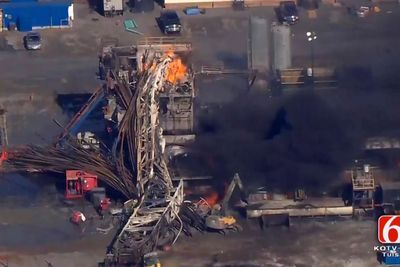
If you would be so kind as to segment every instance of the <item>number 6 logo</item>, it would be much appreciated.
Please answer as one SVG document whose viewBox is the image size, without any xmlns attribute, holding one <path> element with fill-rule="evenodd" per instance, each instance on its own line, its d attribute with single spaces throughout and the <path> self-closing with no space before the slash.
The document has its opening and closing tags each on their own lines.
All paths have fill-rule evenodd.
<svg viewBox="0 0 400 267">
<path fill-rule="evenodd" d="M 384 215 L 378 218 L 378 239 L 380 243 L 386 244 L 390 243 L 391 244 L 400 244 L 400 216 L 394 215 Z"/>
</svg>

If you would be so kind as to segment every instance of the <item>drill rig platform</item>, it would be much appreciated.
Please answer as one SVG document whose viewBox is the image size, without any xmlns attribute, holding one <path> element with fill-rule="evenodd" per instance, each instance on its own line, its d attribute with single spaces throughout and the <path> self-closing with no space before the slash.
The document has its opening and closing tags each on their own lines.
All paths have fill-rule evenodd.
<svg viewBox="0 0 400 267">
<path fill-rule="evenodd" d="M 183 181 L 179 182 L 178 187 L 173 185 L 169 170 L 164 155 L 165 147 L 168 143 L 168 136 L 175 144 L 182 136 L 193 135 L 193 102 L 194 96 L 193 73 L 185 60 L 191 50 L 191 44 L 171 39 L 157 38 L 151 39 L 147 38 L 138 43 L 137 47 L 130 49 L 131 53 L 120 53 L 130 48 L 115 48 L 116 67 L 111 73 L 109 79 L 119 92 L 125 91 L 125 101 L 117 100 L 126 109 L 119 128 L 129 122 L 135 130 L 134 141 L 136 178 L 138 194 L 137 204 L 124 226 L 114 240 L 107 254 L 105 261 L 105 266 L 115 266 L 115 264 L 134 264 L 144 255 L 167 243 L 174 243 L 184 228 L 184 223 L 182 218 L 183 196 Z M 124 62 L 131 65 L 126 66 Z"/>
</svg>

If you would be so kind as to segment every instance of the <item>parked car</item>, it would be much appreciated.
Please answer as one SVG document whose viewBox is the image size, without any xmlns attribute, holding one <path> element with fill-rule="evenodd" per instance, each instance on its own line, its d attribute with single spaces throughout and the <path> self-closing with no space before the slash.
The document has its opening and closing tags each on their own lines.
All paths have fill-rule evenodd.
<svg viewBox="0 0 400 267">
<path fill-rule="evenodd" d="M 361 6 L 356 12 L 358 17 L 363 18 L 367 16 L 370 12 L 371 11 L 370 7 L 365 6 Z"/>
<path fill-rule="evenodd" d="M 165 34 L 180 33 L 182 29 L 182 26 L 178 15 L 175 11 L 171 10 L 167 10 L 167 11 L 162 12 L 159 18 L 158 17 L 158 22 L 161 29 L 164 33 Z"/>
<path fill-rule="evenodd" d="M 27 50 L 37 50 L 41 49 L 41 37 L 39 33 L 35 32 L 31 32 L 24 36 L 24 45 Z"/>
<path fill-rule="evenodd" d="M 280 22 L 285 23 L 291 24 L 291 25 L 296 23 L 299 19 L 297 7 L 295 2 L 293 1 L 284 1 L 280 3 L 278 11 L 278 14 Z"/>
</svg>

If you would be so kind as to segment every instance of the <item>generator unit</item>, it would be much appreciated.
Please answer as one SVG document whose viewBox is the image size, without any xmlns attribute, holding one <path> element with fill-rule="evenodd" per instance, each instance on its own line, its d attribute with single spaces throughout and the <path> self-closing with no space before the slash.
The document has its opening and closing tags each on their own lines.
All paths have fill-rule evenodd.
<svg viewBox="0 0 400 267">
<path fill-rule="evenodd" d="M 123 0 L 104 0 L 100 3 L 102 3 L 101 10 L 104 16 L 107 17 L 111 17 L 117 15 L 123 15 L 124 5 L 124 4 Z"/>
</svg>

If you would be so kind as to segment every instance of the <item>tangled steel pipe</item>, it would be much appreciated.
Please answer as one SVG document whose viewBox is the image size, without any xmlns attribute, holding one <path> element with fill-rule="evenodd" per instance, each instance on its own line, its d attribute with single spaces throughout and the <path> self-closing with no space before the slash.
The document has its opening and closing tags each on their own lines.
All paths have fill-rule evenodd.
<svg viewBox="0 0 400 267">
<path fill-rule="evenodd" d="M 27 146 L 13 152 L 11 156 L 4 163 L 4 169 L 8 171 L 40 171 L 60 173 L 64 173 L 66 169 L 76 169 L 81 170 L 98 175 L 99 179 L 118 191 L 126 197 L 131 198 L 135 197 L 136 188 L 133 182 L 122 180 L 117 174 L 116 168 L 112 161 L 103 154 L 90 150 L 82 149 L 78 143 L 70 139 L 66 144 L 64 148 L 33 146 Z"/>
<path fill-rule="evenodd" d="M 162 89 L 168 70 L 168 65 L 171 61 L 171 57 L 165 57 L 161 59 L 149 58 L 144 59 L 151 67 L 144 70 L 137 75 L 137 81 L 133 87 L 110 71 L 107 79 L 113 79 L 117 85 L 111 90 L 119 99 L 126 111 L 119 126 L 119 131 L 110 153 L 93 148 L 87 149 L 82 148 L 75 138 L 71 136 L 67 138 L 63 147 L 44 147 L 32 145 L 20 148 L 16 151 L 4 162 L 3 170 L 10 171 L 19 171 L 36 170 L 62 173 L 69 169 L 77 169 L 98 175 L 98 178 L 128 198 L 137 198 L 145 193 L 145 184 L 154 177 L 165 182 L 166 188 L 170 188 L 171 184 L 169 174 L 159 148 L 158 103 L 157 95 Z"/>
<path fill-rule="evenodd" d="M 37 170 L 45 172 L 52 172 L 63 173 L 68 169 L 77 169 L 98 175 L 99 179 L 104 182 L 127 198 L 138 198 L 138 193 L 136 185 L 136 147 L 135 143 L 136 129 L 135 125 L 136 109 L 136 100 L 139 89 L 134 88 L 130 88 L 122 81 L 116 79 L 117 85 L 114 89 L 114 93 L 121 99 L 122 103 L 127 103 L 125 116 L 122 119 L 112 152 L 100 151 L 92 146 L 91 149 L 83 149 L 74 136 L 69 136 L 62 147 L 28 145 L 20 148 L 12 153 L 8 159 L 3 164 L 3 171 L 26 171 Z M 140 77 L 148 77 L 143 73 L 138 75 L 138 80 L 143 79 Z M 113 73 L 110 73 L 110 78 L 114 78 Z"/>
</svg>

